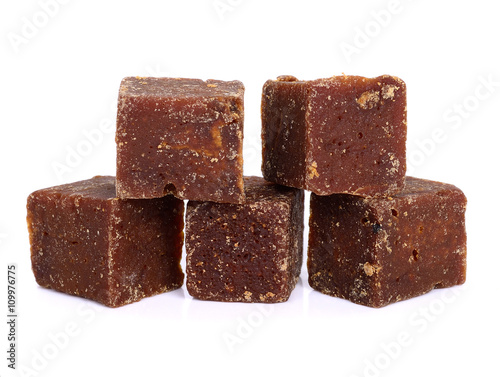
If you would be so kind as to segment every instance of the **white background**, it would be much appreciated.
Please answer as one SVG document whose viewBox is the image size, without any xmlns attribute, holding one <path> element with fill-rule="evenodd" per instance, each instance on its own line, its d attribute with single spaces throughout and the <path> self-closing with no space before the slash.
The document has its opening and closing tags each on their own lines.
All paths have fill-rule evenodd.
<svg viewBox="0 0 500 377">
<path fill-rule="evenodd" d="M 500 78 L 499 19 L 491 0 L 461 1 L 402 0 L 338 1 L 163 0 L 123 1 L 30 0 L 14 2 L 3 1 L 0 6 L 1 140 L 0 249 L 0 313 L 7 312 L 7 264 L 18 263 L 17 372 L 7 369 L 7 324 L 0 325 L 0 375 L 83 376 L 93 375 L 148 376 L 177 374 L 268 375 L 272 373 L 332 376 L 389 376 L 494 375 L 497 371 L 499 326 L 497 276 L 500 263 L 498 241 L 498 161 Z M 442 290 L 380 309 L 370 309 L 314 292 L 308 287 L 306 270 L 288 302 L 274 305 L 212 303 L 192 300 L 184 288 L 114 310 L 80 299 L 37 287 L 31 271 L 25 207 L 28 194 L 36 189 L 115 172 L 114 127 L 119 80 L 128 75 L 237 79 L 245 83 L 245 175 L 260 175 L 260 94 L 264 80 L 288 73 L 307 80 L 344 73 L 371 77 L 386 74 L 397 75 L 406 81 L 408 93 L 408 162 L 411 175 L 455 184 L 467 194 L 468 276 L 464 286 Z"/>
</svg>

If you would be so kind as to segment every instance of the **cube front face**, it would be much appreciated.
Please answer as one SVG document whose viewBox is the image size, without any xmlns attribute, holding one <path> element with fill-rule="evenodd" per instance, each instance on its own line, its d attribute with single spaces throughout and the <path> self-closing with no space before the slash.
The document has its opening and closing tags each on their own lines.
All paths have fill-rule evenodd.
<svg viewBox="0 0 500 377">
<path fill-rule="evenodd" d="M 244 201 L 242 148 L 243 142 L 243 102 L 244 86 L 238 81 L 229 82 L 210 80 L 151 78 L 125 78 L 121 84 L 118 109 L 116 141 L 117 145 L 117 195 L 122 198 L 156 198 L 171 193 L 182 199 L 199 200 L 207 200 L 219 202 L 240 203 Z"/>
<path fill-rule="evenodd" d="M 207 202 L 188 202 L 186 218 L 186 269 L 187 279 L 186 283 L 188 291 L 193 297 L 204 300 L 272 303 L 286 301 L 289 297 L 298 280 L 302 258 L 303 206 L 303 192 L 295 189 L 283 189 L 288 191 L 286 198 L 254 201 L 241 205 L 222 204 Z"/>
<path fill-rule="evenodd" d="M 178 288 L 182 285 L 183 275 L 180 266 L 182 244 L 183 202 L 171 196 L 152 200 L 120 200 L 115 198 L 114 177 L 94 177 L 93 179 L 37 191 L 28 197 L 28 226 L 30 235 L 32 267 L 37 283 L 44 287 L 93 300 L 111 307 L 121 306 L 155 294 Z"/>
<path fill-rule="evenodd" d="M 45 192 L 41 190 L 30 195 L 28 199 L 28 224 L 30 236 L 32 269 L 37 283 L 43 287 L 105 303 L 109 301 L 108 260 L 108 242 L 107 227 L 111 209 L 110 202 L 99 199 L 92 199 L 72 198 L 58 192 Z"/>
<path fill-rule="evenodd" d="M 405 144 L 406 138 L 406 86 L 402 80 L 391 76 L 382 76 L 371 79 L 355 76 L 338 76 L 311 81 L 301 81 L 288 77 L 268 82 L 264 85 L 262 102 L 263 138 L 263 174 L 265 178 L 277 183 L 309 190 L 319 195 L 342 193 L 376 196 L 394 194 L 402 189 L 406 170 Z"/>
<path fill-rule="evenodd" d="M 321 195 L 328 195 L 336 192 L 371 196 L 395 194 L 403 188 L 406 166 L 406 87 L 404 81 L 391 76 L 382 76 L 371 79 L 355 76 L 339 76 L 329 79 L 314 80 L 311 84 L 306 119 L 308 139 L 308 147 L 306 159 L 307 171 L 307 184 L 310 190 Z"/>
<path fill-rule="evenodd" d="M 346 195 L 337 195 L 329 197 L 311 196 L 310 236 L 308 254 L 309 284 L 315 289 L 330 295 L 344 298 L 356 303 L 373 307 L 379 307 L 423 294 L 435 288 L 448 287 L 465 282 L 466 264 L 466 238 L 464 217 L 466 200 L 462 192 L 454 186 L 408 177 L 406 186 L 402 193 L 389 199 L 369 199 Z"/>
</svg>

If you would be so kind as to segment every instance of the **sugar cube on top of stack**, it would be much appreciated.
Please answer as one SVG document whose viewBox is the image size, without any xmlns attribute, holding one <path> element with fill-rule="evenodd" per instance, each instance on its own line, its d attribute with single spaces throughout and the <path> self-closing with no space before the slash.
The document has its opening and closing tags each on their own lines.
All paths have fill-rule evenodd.
<svg viewBox="0 0 500 377">
<path fill-rule="evenodd" d="M 117 150 L 117 195 L 121 198 L 154 198 L 172 194 L 181 199 L 234 203 L 244 203 L 243 170 L 243 160 L 242 156 L 244 109 L 243 105 L 244 85 L 238 81 L 231 81 L 143 77 L 127 77 L 122 80 L 119 93 L 116 136 Z"/>
<path fill-rule="evenodd" d="M 263 87 L 262 104 L 263 174 L 265 179 L 281 184 L 309 190 L 319 195 L 342 193 L 376 196 L 394 194 L 403 188 L 406 169 L 406 85 L 401 79 L 391 76 L 382 76 L 371 79 L 355 76 L 338 76 L 310 81 L 300 81 L 292 76 L 281 76 L 276 80 L 268 80 Z"/>
<path fill-rule="evenodd" d="M 262 124 L 263 156 L 262 169 L 264 178 L 277 183 L 312 191 L 311 198 L 307 265 L 311 287 L 326 294 L 347 299 L 359 304 L 378 307 L 422 294 L 436 287 L 446 287 L 464 282 L 466 269 L 465 196 L 454 186 L 406 176 L 405 144 L 406 140 L 406 85 L 400 78 L 386 75 L 370 79 L 364 77 L 344 75 L 310 81 L 300 81 L 292 76 L 281 76 L 264 84 L 262 99 Z"/>
</svg>

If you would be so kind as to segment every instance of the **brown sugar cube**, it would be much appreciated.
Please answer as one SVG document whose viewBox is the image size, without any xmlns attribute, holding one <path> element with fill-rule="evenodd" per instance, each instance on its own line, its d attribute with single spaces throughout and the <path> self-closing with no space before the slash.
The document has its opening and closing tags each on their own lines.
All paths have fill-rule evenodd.
<svg viewBox="0 0 500 377">
<path fill-rule="evenodd" d="M 262 170 L 264 178 L 279 184 L 309 190 L 319 195 L 328 195 L 336 193 L 344 193 L 367 196 L 392 195 L 402 189 L 406 170 L 405 144 L 406 140 L 406 85 L 400 78 L 385 75 L 374 78 L 367 78 L 356 76 L 338 76 L 310 81 L 300 81 L 292 76 L 281 76 L 276 80 L 269 80 L 264 84 L 262 98 L 262 131 L 263 155 Z"/>
<path fill-rule="evenodd" d="M 415 178 L 407 177 L 404 190 L 393 197 L 383 198 L 365 198 L 344 194 L 321 196 L 311 194 L 310 217 L 309 223 L 310 229 L 307 267 L 309 276 L 309 283 L 312 288 L 328 295 L 347 299 L 355 303 L 373 307 L 380 307 L 423 294 L 435 288 L 443 288 L 464 283 L 466 274 L 466 243 L 465 220 L 466 199 L 462 191 L 452 185 Z"/>
<path fill-rule="evenodd" d="M 93 300 L 111 307 L 117 307 L 181 287 L 184 276 L 180 266 L 181 253 L 183 242 L 183 202 L 171 196 L 148 200 L 122 200 L 115 198 L 115 178 L 107 176 L 98 176 L 91 179 L 36 191 L 28 197 L 27 210 L 27 219 L 30 238 L 32 267 L 37 283 L 44 287 Z"/>
<path fill-rule="evenodd" d="M 246 204 L 224 204 L 209 202 L 188 202 L 186 217 L 186 284 L 188 291 L 193 297 L 204 300 L 254 302 L 273 303 L 287 301 L 298 280 L 302 264 L 304 196 L 304 191 L 272 184 L 259 177 L 245 177 Z"/>
<path fill-rule="evenodd" d="M 240 81 L 199 80 L 195 79 L 126 77 L 121 83 L 118 102 L 116 141 L 117 145 L 117 196 L 121 198 L 154 198 L 172 194 L 181 199 L 235 203 L 244 203 L 243 174 L 243 160 L 242 155 L 244 110 L 243 106 L 244 86 Z"/>
</svg>

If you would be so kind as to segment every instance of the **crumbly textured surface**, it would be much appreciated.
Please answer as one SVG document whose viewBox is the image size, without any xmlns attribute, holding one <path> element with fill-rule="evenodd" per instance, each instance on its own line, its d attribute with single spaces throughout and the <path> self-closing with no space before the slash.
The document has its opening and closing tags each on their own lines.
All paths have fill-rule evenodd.
<svg viewBox="0 0 500 377">
<path fill-rule="evenodd" d="M 32 267 L 37 283 L 44 287 L 93 300 L 111 307 L 118 307 L 160 293 L 181 287 L 184 276 L 180 266 L 181 253 L 183 242 L 183 202 L 172 196 L 148 200 L 122 200 L 115 198 L 115 177 L 98 176 L 88 180 L 39 190 L 28 196 L 27 211 L 27 221 L 30 238 Z"/>
<path fill-rule="evenodd" d="M 310 229 L 307 266 L 310 286 L 323 293 L 347 299 L 355 303 L 373 307 L 380 307 L 423 294 L 435 288 L 448 287 L 464 283 L 466 275 L 466 242 L 465 219 L 466 199 L 462 191 L 452 185 L 408 177 L 403 191 L 393 197 L 383 198 L 366 198 L 343 194 L 324 196 L 311 195 L 310 218 L 309 223 Z"/>
<path fill-rule="evenodd" d="M 302 263 L 303 233 L 304 194 L 302 190 L 280 186 L 266 181 L 259 177 L 245 177 L 246 204 L 224 204 L 209 202 L 188 201 L 186 217 L 186 283 L 188 291 L 193 297 L 204 300 L 254 302 L 272 303 L 287 301 L 298 280 Z"/>
<path fill-rule="evenodd" d="M 264 84 L 262 98 L 262 135 L 263 155 L 262 170 L 264 178 L 279 184 L 309 190 L 319 195 L 342 193 L 367 196 L 379 196 L 395 194 L 403 188 L 406 169 L 406 85 L 400 78 L 385 75 L 374 78 L 355 76 L 338 76 L 310 81 L 300 81 L 292 76 L 281 76 L 276 80 L 269 80 Z"/>
<path fill-rule="evenodd" d="M 118 102 L 116 141 L 117 147 L 117 196 L 121 198 L 154 198 L 172 194 L 181 199 L 235 203 L 244 203 L 242 144 L 243 146 L 244 94 L 244 86 L 240 81 L 199 80 L 195 79 L 126 77 L 121 83 Z"/>
</svg>

